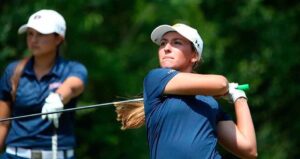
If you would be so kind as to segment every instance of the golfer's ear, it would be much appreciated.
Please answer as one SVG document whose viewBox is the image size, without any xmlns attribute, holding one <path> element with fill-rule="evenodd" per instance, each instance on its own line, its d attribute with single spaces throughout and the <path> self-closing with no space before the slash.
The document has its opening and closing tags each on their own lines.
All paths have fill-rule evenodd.
<svg viewBox="0 0 300 159">
<path fill-rule="evenodd" d="M 194 51 L 193 58 L 192 56 L 191 61 L 192 63 L 196 63 L 198 60 L 199 53 L 198 55 L 198 53 Z"/>
</svg>

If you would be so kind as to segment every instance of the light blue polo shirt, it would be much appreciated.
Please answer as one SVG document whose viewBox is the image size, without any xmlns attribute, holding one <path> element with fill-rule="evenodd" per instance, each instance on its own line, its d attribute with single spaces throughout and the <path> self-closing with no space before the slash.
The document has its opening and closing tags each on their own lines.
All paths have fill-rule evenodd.
<svg viewBox="0 0 300 159">
<path fill-rule="evenodd" d="M 213 97 L 209 96 L 195 95 L 197 96 L 169 95 L 163 94 L 165 87 L 170 80 L 180 72 L 171 69 L 162 68 L 151 70 L 144 80 L 144 99 L 146 120 L 147 134 L 150 151 L 150 159 L 219 159 L 221 157 L 216 149 L 217 141 L 216 127 L 218 122 L 224 120 L 229 120 L 229 116 L 225 114 L 217 102 Z"/>
<path fill-rule="evenodd" d="M 77 62 L 66 60 L 59 56 L 58 56 L 54 65 L 50 72 L 39 80 L 36 77 L 33 68 L 33 57 L 29 60 L 25 67 L 22 75 L 20 79 L 16 94 L 16 100 L 12 105 L 12 117 L 37 113 L 41 113 L 42 108 L 46 98 L 50 92 L 54 92 L 67 78 L 72 76 L 77 77 L 82 80 L 86 85 L 87 81 L 87 70 L 83 65 Z M 53 125 L 50 121 L 41 119 L 41 116 L 37 116 L 14 120 L 13 119 L 6 141 L 6 145 L 13 147 L 20 147 L 38 149 L 51 149 L 51 137 L 53 134 Z M 63 112 L 59 120 L 59 129 L 57 130 L 58 138 L 58 149 L 68 149 L 75 146 L 74 125 L 74 112 Z M 9 64 L 5 70 L 0 83 L 0 100 L 11 101 L 11 97 L 10 93 L 11 89 L 11 84 L 10 80 L 18 61 L 16 61 Z M 69 103 L 64 106 L 64 108 L 71 108 L 76 106 L 77 98 L 73 98 Z"/>
</svg>

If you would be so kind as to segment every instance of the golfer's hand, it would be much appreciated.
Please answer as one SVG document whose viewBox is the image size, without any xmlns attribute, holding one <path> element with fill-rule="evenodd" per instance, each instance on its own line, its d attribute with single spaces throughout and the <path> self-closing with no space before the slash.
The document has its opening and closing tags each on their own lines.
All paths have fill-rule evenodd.
<svg viewBox="0 0 300 159">
<path fill-rule="evenodd" d="M 245 92 L 242 90 L 235 89 L 238 87 L 238 83 L 229 83 L 229 89 L 227 90 L 229 90 L 228 94 L 223 98 L 225 99 L 232 103 L 234 103 L 237 99 L 242 98 L 248 99 L 247 98 Z"/>
<path fill-rule="evenodd" d="M 56 112 L 57 111 L 63 110 L 63 104 L 59 95 L 59 94 L 51 92 L 47 98 L 45 100 L 45 104 L 44 104 L 42 109 L 42 113 Z M 53 122 L 54 125 L 57 129 L 59 126 L 59 118 L 61 114 L 61 112 L 57 113 L 55 113 L 44 115 L 42 115 L 42 119 L 48 119 L 48 120 Z"/>
</svg>

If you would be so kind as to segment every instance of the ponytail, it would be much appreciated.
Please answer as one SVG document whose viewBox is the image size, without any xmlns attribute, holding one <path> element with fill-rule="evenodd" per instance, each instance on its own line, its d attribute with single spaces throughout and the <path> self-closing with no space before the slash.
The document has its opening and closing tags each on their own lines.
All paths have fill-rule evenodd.
<svg viewBox="0 0 300 159">
<path fill-rule="evenodd" d="M 143 101 L 140 101 L 136 102 L 132 102 L 120 103 L 114 104 L 116 108 L 117 117 L 117 121 L 120 121 L 122 125 L 121 128 L 122 130 L 138 128 L 144 125 L 145 121 L 144 105 Z"/>
<path fill-rule="evenodd" d="M 15 69 L 11 78 L 11 86 L 12 88 L 10 94 L 11 92 L 12 102 L 15 102 L 16 98 L 16 93 L 19 81 L 20 78 L 23 72 L 25 66 L 28 61 L 29 61 L 30 57 L 26 57 L 24 58 L 18 62 L 18 63 Z"/>
</svg>

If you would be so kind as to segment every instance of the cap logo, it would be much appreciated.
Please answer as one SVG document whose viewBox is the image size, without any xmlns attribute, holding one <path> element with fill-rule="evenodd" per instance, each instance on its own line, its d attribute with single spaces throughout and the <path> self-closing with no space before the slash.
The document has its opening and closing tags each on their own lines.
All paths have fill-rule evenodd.
<svg viewBox="0 0 300 159">
<path fill-rule="evenodd" d="M 196 40 L 195 43 L 195 45 L 196 43 L 198 48 L 200 44 L 199 45 L 198 40 Z"/>
<path fill-rule="evenodd" d="M 39 15 L 35 15 L 33 19 L 40 19 L 42 17 Z"/>
</svg>

